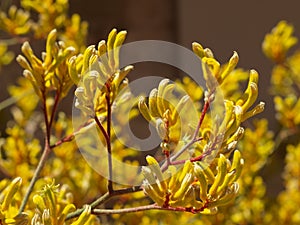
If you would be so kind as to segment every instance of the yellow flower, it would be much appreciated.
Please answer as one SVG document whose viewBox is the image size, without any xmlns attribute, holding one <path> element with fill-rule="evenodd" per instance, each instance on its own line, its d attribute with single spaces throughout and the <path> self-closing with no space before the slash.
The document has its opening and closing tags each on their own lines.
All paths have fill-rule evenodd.
<svg viewBox="0 0 300 225">
<path fill-rule="evenodd" d="M 281 21 L 272 29 L 271 33 L 267 34 L 263 42 L 262 47 L 264 54 L 275 62 L 280 64 L 280 63 L 284 62 L 288 50 L 296 44 L 298 40 L 293 34 L 294 30 L 293 26 L 289 24 L 285 21 Z"/>
</svg>

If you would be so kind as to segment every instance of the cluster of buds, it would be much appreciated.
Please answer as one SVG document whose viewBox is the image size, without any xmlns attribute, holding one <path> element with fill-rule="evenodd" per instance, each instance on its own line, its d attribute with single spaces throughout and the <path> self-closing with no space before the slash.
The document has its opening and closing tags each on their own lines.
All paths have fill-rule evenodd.
<svg viewBox="0 0 300 225">
<path fill-rule="evenodd" d="M 242 122 L 255 115 L 262 112 L 264 109 L 264 102 L 260 102 L 256 106 L 252 107 L 256 101 L 258 96 L 258 74 L 255 70 L 251 70 L 249 74 L 249 79 L 247 87 L 243 94 L 235 99 L 226 99 L 226 95 L 224 96 L 217 95 L 225 89 L 227 88 L 222 86 L 222 84 L 227 82 L 227 79 L 230 79 L 230 74 L 234 71 L 239 59 L 238 55 L 235 51 L 227 64 L 221 66 L 219 62 L 215 59 L 211 50 L 207 48 L 204 49 L 199 43 L 194 42 L 192 47 L 194 52 L 201 60 L 203 71 L 203 75 L 206 81 L 207 89 L 208 89 L 206 95 L 215 95 L 216 101 L 218 97 L 225 98 L 223 103 L 219 102 L 216 104 L 224 104 L 224 119 L 221 123 L 209 124 L 213 122 L 209 120 L 206 124 L 205 129 L 210 129 L 209 133 L 216 137 L 223 140 L 219 151 L 224 154 L 230 153 L 234 150 L 238 140 L 241 138 L 244 130 L 241 126 Z M 215 92 L 219 85 L 222 91 Z M 211 148 L 204 145 L 203 150 Z M 203 133 L 203 129 L 200 127 L 200 133 Z M 214 143 L 208 143 L 208 146 L 214 145 Z M 212 140 L 215 138 L 209 138 Z"/>
<path fill-rule="evenodd" d="M 224 116 L 223 120 L 219 123 L 213 123 L 211 119 L 206 121 L 208 121 L 205 128 L 200 128 L 200 133 L 203 135 L 204 139 L 203 143 L 201 145 L 200 154 L 210 157 L 214 157 L 221 153 L 228 156 L 235 150 L 238 142 L 242 137 L 244 132 L 244 128 L 242 126 L 242 122 L 255 115 L 263 111 L 264 109 L 264 103 L 262 102 L 250 109 L 257 99 L 258 91 L 257 82 L 258 84 L 258 76 L 257 71 L 251 70 L 248 85 L 245 91 L 242 96 L 235 101 L 226 99 L 224 101 Z M 209 140 L 205 143 L 205 136 L 209 135 Z"/>
<path fill-rule="evenodd" d="M 5 65 L 9 64 L 14 58 L 14 53 L 10 51 L 8 51 L 8 48 L 6 44 L 4 43 L 0 43 L 0 71 L 3 65 Z"/>
<path fill-rule="evenodd" d="M 274 99 L 275 108 L 277 112 L 276 115 L 277 119 L 285 128 L 294 129 L 300 124 L 300 118 L 299 114 L 300 106 L 299 92 L 300 88 L 299 84 L 300 80 L 299 78 L 300 70 L 299 61 L 300 63 L 300 55 L 299 51 L 295 51 L 290 57 L 285 54 L 298 42 L 298 38 L 293 35 L 294 27 L 285 21 L 280 21 L 272 30 L 271 32 L 266 35 L 263 44 L 263 50 L 266 56 L 274 61 L 276 64 L 273 69 L 271 78 L 272 92 L 275 96 Z"/>
<path fill-rule="evenodd" d="M 0 11 L 0 28 L 12 35 L 22 35 L 27 33 L 31 30 L 30 16 L 29 12 L 19 9 L 14 5 L 12 5 L 9 9 L 7 15 L 4 11 Z"/>
<path fill-rule="evenodd" d="M 188 100 L 190 99 L 188 95 L 184 95 L 179 101 L 172 95 L 175 85 L 171 83 L 168 79 L 163 79 L 159 84 L 158 89 L 155 88 L 150 92 L 147 106 L 145 97 L 140 97 L 138 105 L 140 111 L 144 118 L 151 124 L 156 127 L 156 129 L 162 141 L 162 148 L 166 150 L 170 150 L 175 143 L 176 145 L 181 137 L 181 113 Z"/>
<path fill-rule="evenodd" d="M 206 81 L 206 84 L 209 92 L 214 92 L 217 86 L 222 84 L 223 82 L 228 76 L 235 68 L 238 62 L 239 58 L 237 53 L 235 51 L 226 66 L 221 67 L 220 63 L 215 59 L 212 51 L 208 48 L 203 48 L 199 43 L 195 42 L 192 45 L 193 52 L 201 59 L 202 67 L 203 71 L 203 75 Z"/>
<path fill-rule="evenodd" d="M 249 118 L 263 111 L 264 107 L 264 102 L 261 102 L 257 105 L 254 108 L 250 109 L 257 99 L 258 95 L 258 74 L 255 70 L 251 70 L 248 84 L 246 89 L 242 96 L 236 101 L 225 100 L 224 105 L 225 103 L 225 112 L 226 110 L 225 118 L 223 122 L 224 127 L 223 128 L 225 132 L 225 139 L 231 136 L 235 132 L 236 132 L 243 122 Z"/>
<path fill-rule="evenodd" d="M 300 108 L 300 99 L 293 95 L 286 96 L 288 97 L 283 98 L 280 96 L 275 96 L 274 100 L 275 106 L 277 113 L 276 115 L 279 122 L 285 127 L 290 129 L 294 129 L 296 127 L 300 124 L 300 116 L 299 112 Z"/>
<path fill-rule="evenodd" d="M 244 130 L 241 126 L 242 122 L 255 115 L 263 111 L 265 103 L 261 102 L 253 108 L 258 96 L 258 73 L 254 70 L 250 70 L 248 84 L 244 93 L 234 99 L 228 99 L 217 92 L 222 92 L 222 84 L 226 82 L 230 74 L 234 71 L 239 59 L 235 51 L 227 64 L 222 65 L 215 59 L 211 50 L 207 48 L 205 50 L 199 43 L 193 43 L 193 51 L 201 60 L 203 75 L 206 81 L 207 90 L 204 97 L 205 104 L 201 116 L 206 117 L 197 125 L 200 126 L 199 133 L 195 133 L 195 138 L 192 142 L 196 151 L 190 154 L 190 158 L 184 160 L 174 161 L 181 154 L 187 149 L 183 148 L 173 156 L 171 156 L 167 165 L 160 167 L 157 161 L 151 156 L 147 156 L 148 167 L 143 167 L 143 172 L 145 179 L 143 184 L 143 188 L 146 194 L 158 205 L 162 207 L 184 208 L 188 211 L 206 213 L 211 214 L 216 212 L 218 207 L 229 204 L 237 195 L 239 187 L 237 181 L 241 173 L 244 163 L 240 153 L 236 148 L 238 141 L 242 137 Z M 190 97 L 185 96 L 179 100 L 178 104 L 174 106 L 166 100 L 173 87 L 170 85 L 168 80 L 163 80 L 159 85 L 158 89 L 153 89 L 150 94 L 147 107 L 144 97 L 139 100 L 139 109 L 145 119 L 157 127 L 157 130 L 162 139 L 162 145 L 171 139 L 172 135 L 171 128 L 177 126 L 180 110 Z M 220 111 L 224 117 L 222 120 L 212 113 L 205 115 L 211 105 L 215 103 L 220 105 L 222 110 L 216 109 Z M 177 171 L 174 165 L 182 164 L 185 161 L 183 168 Z M 201 141 L 196 143 L 198 135 Z M 176 136 L 176 142 L 180 137 Z M 211 111 L 215 110 L 213 107 Z"/>
<path fill-rule="evenodd" d="M 22 46 L 21 50 L 25 56 L 19 55 L 17 58 L 18 63 L 24 68 L 23 74 L 32 84 L 37 95 L 44 101 L 44 97 L 48 91 L 55 90 L 59 91 L 62 97 L 66 96 L 73 83 L 68 73 L 67 60 L 74 54 L 75 50 L 73 47 L 66 47 L 63 41 L 57 42 L 57 30 L 52 30 L 49 34 L 47 39 L 46 46 L 46 52 L 42 52 L 42 60 L 35 56 L 31 47 L 29 43 L 25 42 Z"/>
<path fill-rule="evenodd" d="M 83 54 L 79 54 L 78 56 L 73 56 L 69 61 L 69 72 L 74 83 L 78 86 L 75 92 L 76 98 L 76 106 L 88 115 L 92 116 L 101 114 L 106 111 L 105 97 L 109 96 L 110 104 L 112 103 L 118 94 L 128 83 L 126 77 L 129 72 L 133 69 L 133 66 L 127 66 L 121 69 L 119 67 L 119 54 L 120 48 L 124 41 L 126 36 L 126 31 L 117 32 L 114 28 L 110 33 L 108 37 L 107 43 L 103 40 L 99 42 L 97 50 L 94 45 L 88 47 Z"/>
<path fill-rule="evenodd" d="M 287 51 L 296 44 L 298 40 L 294 35 L 293 37 L 294 28 L 293 26 L 289 24 L 285 21 L 280 21 L 277 25 L 277 26 L 272 29 L 271 33 L 267 34 L 262 45 L 262 48 L 265 55 L 272 60 L 277 63 L 283 63 L 286 58 Z"/>
<path fill-rule="evenodd" d="M 204 162 L 193 162 L 187 161 L 179 171 L 176 171 L 176 168 L 171 165 L 167 171 L 162 172 L 158 163 L 153 157 L 149 156 L 146 159 L 149 166 L 145 167 L 142 169 L 145 179 L 143 185 L 144 192 L 158 205 L 164 207 L 174 207 L 172 208 L 182 207 L 192 212 L 209 213 L 213 213 L 217 212 L 217 207 L 229 204 L 236 196 L 239 188 L 237 181 L 241 173 L 244 162 L 239 151 L 237 149 L 233 155 L 232 163 L 224 155 L 220 154 L 219 158 L 214 159 L 215 164 L 208 165 Z"/>
<path fill-rule="evenodd" d="M 69 6 L 68 1 L 56 1 L 52 0 L 48 1 L 40 0 L 21 0 L 21 6 L 25 9 L 29 11 L 33 11 L 39 14 L 38 21 L 34 22 L 32 22 L 31 27 L 35 34 L 35 37 L 40 38 L 44 38 L 45 34 L 49 33 L 52 29 L 60 29 L 65 27 L 65 24 L 68 20 L 68 10 Z"/>
</svg>

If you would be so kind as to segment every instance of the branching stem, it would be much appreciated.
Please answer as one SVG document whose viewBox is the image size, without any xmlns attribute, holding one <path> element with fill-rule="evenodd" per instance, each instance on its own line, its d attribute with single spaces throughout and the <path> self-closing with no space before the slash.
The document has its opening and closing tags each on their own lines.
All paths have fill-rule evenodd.
<svg viewBox="0 0 300 225">
<path fill-rule="evenodd" d="M 96 115 L 95 114 L 94 119 L 95 121 L 100 130 L 104 137 L 106 144 L 108 145 L 109 142 L 110 144 L 110 140 L 108 135 L 105 129 L 100 121 Z"/>
<path fill-rule="evenodd" d="M 80 126 L 72 133 L 62 138 L 58 141 L 49 147 L 51 148 L 51 149 L 61 145 L 62 144 L 66 142 L 71 142 L 75 137 L 81 130 L 81 129 L 86 128 L 90 125 L 95 124 L 95 121 L 94 120 L 90 120 L 84 123 Z"/>
<path fill-rule="evenodd" d="M 35 184 L 38 179 L 41 172 L 45 165 L 49 155 L 51 151 L 50 142 L 51 128 L 53 121 L 53 120 L 58 103 L 59 99 L 59 94 L 57 91 L 55 98 L 55 102 L 51 112 L 50 121 L 49 120 L 47 107 L 45 91 L 42 91 L 43 95 L 43 108 L 45 124 L 46 129 L 45 140 L 45 144 L 43 152 L 36 169 L 30 183 L 26 193 L 23 199 L 19 210 L 19 214 L 21 214 L 24 210 L 28 201 L 29 197 L 33 190 Z"/>
<path fill-rule="evenodd" d="M 143 190 L 138 186 L 134 186 L 136 187 L 127 188 L 118 190 L 116 190 L 111 194 L 108 192 L 103 195 L 95 201 L 89 205 L 92 207 L 92 214 L 99 215 L 106 214 L 104 215 L 115 214 L 131 213 L 135 212 L 151 210 L 165 210 L 169 211 L 186 212 L 192 213 L 194 214 L 200 212 L 204 210 L 205 206 L 199 209 L 189 208 L 183 207 L 159 206 L 155 204 L 121 209 L 96 209 L 96 207 L 104 203 L 113 197 L 121 195 L 135 192 Z M 84 210 L 84 208 L 81 208 L 67 215 L 66 220 L 66 221 L 79 216 Z"/>
<path fill-rule="evenodd" d="M 201 113 L 198 123 L 193 135 L 192 140 L 188 143 L 178 152 L 173 156 L 171 157 L 171 161 L 173 161 L 175 160 L 192 145 L 200 140 L 198 136 L 199 135 L 199 131 L 203 122 L 205 116 L 209 108 L 211 102 L 209 97 L 205 102 L 204 106 Z"/>
<path fill-rule="evenodd" d="M 197 126 L 195 130 L 192 138 L 190 142 L 189 142 L 184 146 L 183 146 L 181 150 L 180 150 L 175 154 L 169 158 L 169 161 L 167 161 L 162 165 L 161 170 L 164 171 L 168 168 L 169 165 L 176 165 L 185 163 L 186 160 L 179 160 L 175 161 L 178 157 L 182 155 L 185 151 L 195 143 L 203 139 L 200 137 L 198 137 L 200 129 L 206 114 L 209 108 L 212 101 L 212 100 L 211 96 L 214 94 L 210 94 L 206 100 L 200 116 L 199 119 Z"/>
</svg>

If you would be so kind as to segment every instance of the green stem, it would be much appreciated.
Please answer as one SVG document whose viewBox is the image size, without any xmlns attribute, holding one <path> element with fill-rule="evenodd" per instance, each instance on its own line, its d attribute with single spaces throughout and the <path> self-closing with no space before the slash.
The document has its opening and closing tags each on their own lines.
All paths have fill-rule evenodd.
<svg viewBox="0 0 300 225">
<path fill-rule="evenodd" d="M 98 207 L 97 206 L 102 204 L 107 201 L 107 200 L 111 198 L 110 194 L 108 192 L 106 193 L 102 196 L 92 203 L 90 204 L 92 208 Z M 86 208 L 80 208 L 73 212 L 68 214 L 65 219 L 66 221 L 79 216 L 84 210 Z"/>
</svg>

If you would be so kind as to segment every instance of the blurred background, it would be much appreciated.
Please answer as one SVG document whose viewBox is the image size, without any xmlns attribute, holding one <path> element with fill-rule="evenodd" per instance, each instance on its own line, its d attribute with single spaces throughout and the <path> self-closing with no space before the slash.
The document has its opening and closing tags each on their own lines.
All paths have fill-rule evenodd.
<svg viewBox="0 0 300 225">
<path fill-rule="evenodd" d="M 217 59 L 221 62 L 226 62 L 231 56 L 233 51 L 237 51 L 240 57 L 239 67 L 246 69 L 256 69 L 260 74 L 260 100 L 267 101 L 266 110 L 261 116 L 273 115 L 271 98 L 268 94 L 268 86 L 272 65 L 270 61 L 265 58 L 261 50 L 261 44 L 265 34 L 281 20 L 286 20 L 295 26 L 296 36 L 300 36 L 300 20 L 299 11 L 300 1 L 292 0 L 285 3 L 278 0 L 257 1 L 259 0 L 245 1 L 234 0 L 217 2 L 212 1 L 190 0 L 165 0 L 139 1 L 129 0 L 125 1 L 119 0 L 112 1 L 94 0 L 70 0 L 70 14 L 77 13 L 81 15 L 82 19 L 88 21 L 89 25 L 88 45 L 95 44 L 104 39 L 112 28 L 128 30 L 127 42 L 151 39 L 169 41 L 181 45 L 190 49 L 192 41 L 198 41 L 201 45 L 212 49 Z M 155 75 L 170 77 L 178 77 L 180 72 L 169 66 L 153 63 L 144 63 L 140 65 L 135 65 L 135 73 L 142 76 Z M 13 84 L 18 76 L 22 75 L 22 70 L 15 62 L 0 71 L 1 80 L 0 85 L 0 101 L 5 100 L 8 96 L 6 89 L 9 84 Z M 1 0 L 1 4 L 10 3 L 19 5 L 19 0 Z M 16 53 L 20 53 L 20 44 L 13 49 Z M 271 123 L 272 128 L 277 129 Z M 45 45 L 41 44 L 42 50 Z M 0 115 L 4 116 L 2 111 Z"/>
<path fill-rule="evenodd" d="M 105 38 L 112 28 L 128 30 L 127 42 L 150 39 L 169 41 L 181 45 L 190 49 L 193 41 L 199 42 L 202 46 L 211 48 L 219 62 L 226 62 L 231 56 L 233 51 L 237 51 L 240 57 L 239 67 L 246 69 L 256 69 L 260 75 L 260 89 L 259 101 L 266 101 L 266 111 L 259 116 L 270 118 L 270 127 L 276 132 L 272 99 L 268 92 L 272 63 L 263 56 L 261 45 L 265 35 L 281 20 L 285 20 L 295 25 L 296 36 L 300 37 L 300 16 L 299 11 L 300 1 L 292 0 L 284 2 L 279 0 L 269 0 L 261 1 L 257 0 L 247 1 L 234 0 L 224 1 L 178 0 L 165 0 L 139 1 L 129 0 L 125 1 L 119 0 L 112 1 L 94 0 L 70 0 L 70 14 L 77 13 L 89 23 L 89 33 L 87 45 L 94 44 Z M 158 75 L 173 78 L 177 78 L 181 72 L 169 66 L 156 63 L 144 63 L 135 66 L 134 76 L 141 76 Z M 17 77 L 22 75 L 22 69 L 14 62 L 0 71 L 0 102 L 8 98 L 7 86 L 15 83 Z M 6 121 L 9 116 L 9 108 L 0 111 L 1 121 Z M 11 48 L 17 55 L 20 51 L 20 44 Z M 1 4 L 8 2 L 19 5 L 19 1 L 0 0 Z M 0 133 L 4 131 L 6 124 L 0 122 Z M 40 46 L 42 51 L 44 46 L 37 43 L 33 48 L 37 51 Z M 66 109 L 71 111 L 71 103 L 72 97 L 70 97 Z M 279 163 L 277 170 L 283 170 L 279 162 L 275 160 L 272 164 Z M 0 39 L 5 37 L 0 32 Z M 271 178 L 269 182 L 276 184 Z M 278 154 L 278 158 L 283 157 Z M 276 169 L 274 173 L 276 177 Z"/>
</svg>

